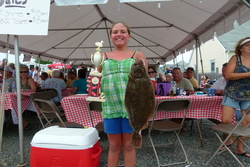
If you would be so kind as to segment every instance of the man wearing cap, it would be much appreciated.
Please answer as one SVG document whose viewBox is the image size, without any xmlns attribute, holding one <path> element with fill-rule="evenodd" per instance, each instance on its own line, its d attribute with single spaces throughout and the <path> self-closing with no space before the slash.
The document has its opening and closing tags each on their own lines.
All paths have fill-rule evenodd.
<svg viewBox="0 0 250 167">
<path fill-rule="evenodd" d="M 0 68 L 4 68 L 5 64 L 6 66 L 8 61 L 5 57 L 2 61 L 2 65 L 1 63 Z"/>
<path fill-rule="evenodd" d="M 5 85 L 8 90 L 8 92 L 12 92 L 12 84 L 15 80 L 16 81 L 14 77 L 12 77 L 12 75 L 13 69 L 11 67 L 7 66 L 5 67 L 6 73 L 6 77 L 5 75 L 6 82 L 5 80 Z M 4 73 L 3 69 L 0 69 L 3 76 L 3 71 Z"/>
<path fill-rule="evenodd" d="M 193 87 L 194 88 L 198 88 L 198 84 L 197 80 L 193 77 L 194 73 L 194 69 L 192 67 L 188 67 L 186 71 L 187 78 L 191 83 Z"/>
<path fill-rule="evenodd" d="M 11 64 L 7 65 L 13 69 L 12 75 L 15 79 L 16 77 L 16 72 L 14 63 L 9 63 Z"/>
</svg>

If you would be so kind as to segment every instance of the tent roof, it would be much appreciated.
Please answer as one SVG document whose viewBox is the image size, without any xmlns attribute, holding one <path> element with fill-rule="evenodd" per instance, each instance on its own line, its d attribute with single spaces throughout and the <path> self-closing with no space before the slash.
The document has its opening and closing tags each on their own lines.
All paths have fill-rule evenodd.
<svg viewBox="0 0 250 167">
<path fill-rule="evenodd" d="M 131 27 L 131 34 L 132 38 L 128 44 L 129 48 L 133 50 L 139 50 L 144 54 L 150 64 L 154 63 L 157 61 L 164 62 L 172 60 L 174 56 L 186 50 L 192 49 L 196 38 L 198 37 L 200 41 L 204 42 L 212 38 L 215 32 L 219 36 L 233 29 L 233 23 L 236 19 L 240 25 L 250 19 L 250 12 L 248 8 L 242 4 L 241 0 L 216 0 L 202 1 L 202 3 L 198 0 L 178 0 L 162 2 L 160 9 L 157 2 L 120 3 L 120 12 L 118 6 L 118 1 L 109 0 L 107 4 L 95 5 L 90 5 L 80 6 L 80 10 L 77 6 L 69 6 L 63 7 L 55 6 L 55 3 L 51 3 L 49 27 L 48 36 L 19 36 L 19 44 L 20 52 L 27 54 L 38 55 L 52 59 L 82 63 L 91 65 L 90 58 L 91 53 L 95 52 L 95 42 L 104 41 L 104 45 L 101 49 L 104 53 L 112 50 L 113 46 L 109 39 L 109 29 L 113 22 L 124 21 Z M 7 35 L 0 35 L 0 51 L 7 52 L 4 48 L 6 45 Z M 14 39 L 12 36 L 10 42 L 10 48 L 13 49 Z M 11 53 L 15 52 L 12 49 Z"/>
</svg>

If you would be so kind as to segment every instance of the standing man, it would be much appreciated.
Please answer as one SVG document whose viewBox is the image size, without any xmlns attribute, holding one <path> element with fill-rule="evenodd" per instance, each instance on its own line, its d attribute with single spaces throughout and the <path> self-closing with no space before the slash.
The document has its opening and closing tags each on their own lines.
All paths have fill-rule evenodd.
<svg viewBox="0 0 250 167">
<path fill-rule="evenodd" d="M 194 94 L 194 89 L 191 83 L 188 79 L 182 77 L 182 74 L 180 68 L 176 67 L 173 70 L 173 79 L 176 83 L 177 84 L 177 88 L 183 88 L 183 90 L 190 94 Z"/>
<path fill-rule="evenodd" d="M 38 65 L 33 73 L 33 77 L 32 75 L 33 80 L 37 83 L 39 83 L 40 76 L 39 73 L 39 68 Z"/>
<path fill-rule="evenodd" d="M 194 88 L 198 88 L 198 84 L 197 80 L 193 77 L 194 73 L 194 69 L 192 67 L 188 67 L 186 71 L 187 77 L 187 78 L 191 83 L 193 87 Z"/>
<path fill-rule="evenodd" d="M 49 67 L 49 70 L 47 71 L 49 78 L 52 78 L 52 67 Z"/>
</svg>

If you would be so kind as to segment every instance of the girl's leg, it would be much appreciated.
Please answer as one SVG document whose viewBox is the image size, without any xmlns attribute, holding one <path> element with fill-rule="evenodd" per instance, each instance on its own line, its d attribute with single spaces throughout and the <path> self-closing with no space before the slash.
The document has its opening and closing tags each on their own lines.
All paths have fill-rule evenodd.
<svg viewBox="0 0 250 167">
<path fill-rule="evenodd" d="M 123 141 L 122 143 L 123 138 L 122 140 L 122 134 L 107 134 L 109 142 L 109 148 L 108 157 L 108 161 L 107 166 L 110 167 L 117 167 L 119 162 L 120 157 L 120 153 Z"/>
<path fill-rule="evenodd" d="M 130 141 L 132 133 L 124 133 L 122 134 L 123 142 L 123 146 L 124 158 L 124 162 L 126 167 L 135 167 L 136 157 L 136 153 L 135 148 L 134 146 L 130 144 Z"/>
<path fill-rule="evenodd" d="M 223 104 L 222 113 L 222 123 L 227 124 L 231 124 L 232 120 L 235 110 L 236 109 L 231 107 L 225 106 Z M 225 144 L 227 145 L 231 145 L 233 142 L 234 141 L 230 138 Z M 223 146 L 221 150 L 223 150 L 226 148 L 223 149 Z M 226 135 L 225 135 L 226 137 L 228 136 Z"/>
<path fill-rule="evenodd" d="M 244 147 L 243 143 L 242 143 L 239 141 L 237 141 L 237 144 L 235 149 L 235 153 L 237 154 L 241 154 L 247 152 L 243 150 L 243 145 Z M 246 127 L 247 125 L 250 121 L 250 115 L 248 115 L 242 122 L 242 126 Z M 246 141 L 247 137 L 241 137 L 241 139 L 244 143 Z M 246 114 L 245 110 L 240 111 L 242 112 L 242 117 Z M 250 157 L 250 154 L 248 153 L 246 154 L 245 155 L 245 156 Z"/>
</svg>

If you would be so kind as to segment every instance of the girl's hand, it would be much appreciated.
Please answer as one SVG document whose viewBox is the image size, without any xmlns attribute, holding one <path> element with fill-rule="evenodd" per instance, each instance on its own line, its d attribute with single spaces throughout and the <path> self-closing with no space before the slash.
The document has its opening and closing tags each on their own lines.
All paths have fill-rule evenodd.
<svg viewBox="0 0 250 167">
<path fill-rule="evenodd" d="M 87 78 L 87 82 L 88 84 L 86 85 L 87 87 L 87 93 L 89 90 L 89 86 L 90 88 L 89 82 L 90 84 L 91 83 L 90 78 L 92 77 L 88 76 Z"/>
</svg>

